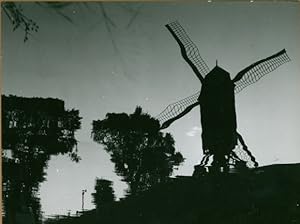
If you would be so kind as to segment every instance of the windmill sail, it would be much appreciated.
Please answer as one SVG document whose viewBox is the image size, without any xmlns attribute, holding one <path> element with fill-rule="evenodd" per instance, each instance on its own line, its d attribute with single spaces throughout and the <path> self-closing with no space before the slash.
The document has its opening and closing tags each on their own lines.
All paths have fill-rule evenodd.
<svg viewBox="0 0 300 224">
<path fill-rule="evenodd" d="M 200 92 L 199 90 L 198 92 L 192 95 L 177 102 L 171 104 L 167 106 L 165 110 L 160 113 L 156 118 L 157 119 L 158 119 L 161 125 L 161 129 L 167 128 L 172 123 L 176 120 L 182 117 L 189 112 L 196 106 L 199 105 L 198 96 L 199 98 Z"/>
<path fill-rule="evenodd" d="M 243 161 L 247 163 L 248 167 L 257 167 L 258 165 L 258 161 L 257 163 L 256 159 L 249 150 L 248 147 L 245 142 L 242 136 L 242 135 L 237 132 L 236 132 L 238 140 L 238 143 L 234 149 L 233 148 L 232 155 L 235 157 Z"/>
<path fill-rule="evenodd" d="M 290 59 L 287 54 L 285 49 L 284 49 L 279 52 L 269 57 L 256 62 L 239 72 L 233 80 L 232 80 L 235 84 L 235 93 L 239 92 L 246 87 L 256 82 L 265 75 L 273 71 L 283 64 L 289 61 L 290 61 Z"/>
<path fill-rule="evenodd" d="M 209 68 L 208 67 L 200 55 L 199 51 L 197 47 L 191 40 L 183 28 L 179 23 L 180 22 L 176 21 L 166 25 L 166 26 L 173 36 L 179 45 L 181 50 L 181 53 L 186 62 L 189 64 L 202 83 L 204 78 L 204 76 L 209 72 Z"/>
</svg>

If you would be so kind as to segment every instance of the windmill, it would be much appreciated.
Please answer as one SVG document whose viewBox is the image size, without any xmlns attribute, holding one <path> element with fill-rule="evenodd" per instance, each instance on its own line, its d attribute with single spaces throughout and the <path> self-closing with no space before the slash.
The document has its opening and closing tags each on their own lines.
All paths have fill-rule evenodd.
<svg viewBox="0 0 300 224">
<path fill-rule="evenodd" d="M 197 47 L 191 40 L 185 31 L 179 23 L 176 21 L 165 25 L 179 45 L 183 58 L 190 66 L 202 84 L 201 90 L 196 93 L 177 102 L 169 105 L 156 117 L 160 122 L 160 128 L 164 129 L 170 126 L 170 124 L 182 117 L 192 110 L 195 106 L 200 106 L 202 133 L 202 147 L 204 156 L 199 166 L 200 168 L 204 168 L 209 161 L 209 157 L 213 157 L 211 166 L 219 170 L 227 170 L 231 164 L 236 167 L 243 163 L 244 167 L 259 166 L 254 157 L 249 150 L 242 137 L 237 131 L 237 127 L 235 107 L 235 95 L 248 86 L 256 82 L 265 75 L 273 71 L 286 62 L 290 61 L 285 49 L 271 56 L 254 63 L 242 70 L 231 80 L 229 73 L 217 65 L 211 71 L 201 56 Z"/>
</svg>

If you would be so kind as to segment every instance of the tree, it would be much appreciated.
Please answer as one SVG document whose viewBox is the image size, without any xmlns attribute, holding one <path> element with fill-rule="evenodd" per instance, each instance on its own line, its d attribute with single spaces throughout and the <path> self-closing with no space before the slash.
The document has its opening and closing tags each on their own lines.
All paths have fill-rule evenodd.
<svg viewBox="0 0 300 224">
<path fill-rule="evenodd" d="M 30 16 L 26 15 L 23 11 L 23 9 L 22 4 L 15 2 L 3 2 L 1 5 L 2 9 L 4 13 L 11 23 L 13 27 L 13 32 L 17 29 L 22 29 L 24 32 L 24 41 L 25 43 L 28 39 L 29 35 L 32 35 L 33 32 L 37 32 L 39 28 L 39 27 L 36 22 L 31 19 Z M 69 2 L 35 2 L 35 4 L 52 11 L 63 18 L 67 21 L 71 23 L 73 23 L 72 19 L 64 13 L 62 11 L 64 8 L 75 3 Z"/>
<path fill-rule="evenodd" d="M 143 191 L 160 182 L 165 182 L 172 173 L 174 168 L 180 165 L 183 161 L 183 157 L 180 152 L 175 152 L 174 141 L 173 137 L 168 133 L 165 134 L 159 131 L 159 122 L 148 114 L 142 112 L 142 107 L 137 107 L 133 114 L 119 113 L 108 113 L 105 119 L 93 121 L 93 126 L 92 135 L 94 141 L 103 145 L 105 150 L 110 154 L 111 160 L 115 165 L 115 171 L 118 175 L 122 176 L 124 181 L 128 182 L 129 188 L 128 192 L 132 195 L 135 195 L 142 191 Z"/>
<path fill-rule="evenodd" d="M 37 32 L 38 28 L 39 28 L 37 24 L 31 19 L 30 20 L 27 16 L 26 17 L 22 11 L 22 8 L 17 4 L 13 2 L 5 2 L 1 4 L 2 9 L 4 13 L 8 18 L 12 24 L 13 25 L 13 29 L 14 31 L 19 28 L 20 28 L 25 32 L 24 41 L 25 43 L 28 39 L 28 37 L 33 31 L 36 32 Z"/>
<path fill-rule="evenodd" d="M 102 2 L 95 2 L 91 7 L 90 3 L 84 2 L 40 2 L 42 1 L 33 3 L 37 5 L 50 12 L 54 12 L 54 13 L 62 18 L 69 23 L 75 25 L 71 15 L 70 17 L 66 12 L 66 9 L 71 6 L 75 5 L 79 6 L 78 8 L 86 7 L 89 11 L 89 13 L 93 13 L 95 9 L 99 8 L 99 11 L 102 15 L 107 31 L 112 38 L 111 28 L 117 27 L 108 13 Z M 38 31 L 39 29 L 37 22 L 32 19 L 30 14 L 24 12 L 22 3 L 18 2 L 3 2 L 1 5 L 2 10 L 11 23 L 14 31 L 17 29 L 20 29 L 24 31 L 24 42 L 28 41 L 29 36 Z M 118 4 L 123 10 L 132 15 L 127 25 L 127 29 L 131 25 L 139 13 L 141 7 L 141 3 L 137 3 L 128 5 L 127 3 L 121 3 L 123 4 Z M 114 41 L 111 41 L 115 48 Z M 93 8 L 93 10 L 90 9 Z"/>
<path fill-rule="evenodd" d="M 95 185 L 95 191 L 96 192 L 92 193 L 93 201 L 93 203 L 96 207 L 96 209 L 99 209 L 101 206 L 111 202 L 115 201 L 115 197 L 113 188 L 112 187 L 112 182 L 108 180 L 104 179 L 98 179 L 97 177 Z"/>
<path fill-rule="evenodd" d="M 15 219 L 17 212 L 24 213 L 24 208 L 33 215 L 36 224 L 41 222 L 41 212 L 38 192 L 40 183 L 44 181 L 46 176 L 45 171 L 49 160 L 52 155 L 64 154 L 68 154 L 72 160 L 78 162 L 80 159 L 77 154 L 77 142 L 75 138 L 75 131 L 79 129 L 81 124 L 78 110 L 65 110 L 63 101 L 58 99 L 45 98 L 29 98 L 13 96 L 6 96 L 2 95 L 2 121 L 3 171 L 3 191 L 5 218 L 5 223 L 16 223 Z"/>
</svg>

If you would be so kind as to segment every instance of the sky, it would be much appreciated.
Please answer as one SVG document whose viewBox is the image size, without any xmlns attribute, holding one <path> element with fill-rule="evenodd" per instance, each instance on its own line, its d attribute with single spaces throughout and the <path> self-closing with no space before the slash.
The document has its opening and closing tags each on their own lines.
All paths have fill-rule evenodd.
<svg viewBox="0 0 300 224">
<path fill-rule="evenodd" d="M 42 208 L 45 215 L 74 213 L 81 208 L 81 190 L 87 189 L 85 196 L 85 209 L 95 208 L 91 202 L 91 195 L 97 177 L 112 180 L 117 197 L 122 197 L 127 186 L 113 171 L 114 167 L 102 146 L 91 140 L 91 121 L 104 118 L 106 113 L 113 112 L 117 113 L 121 112 L 132 113 L 137 105 L 153 116 L 157 115 L 169 104 L 191 95 L 200 90 L 201 84 L 190 68 L 181 57 L 177 44 L 164 25 L 177 19 L 198 47 L 202 56 L 212 70 L 217 59 L 218 65 L 229 72 L 232 78 L 241 70 L 255 61 L 269 56 L 285 48 L 291 60 L 256 83 L 246 88 L 236 96 L 236 105 L 238 128 L 250 150 L 255 156 L 260 165 L 284 163 L 296 163 L 300 161 L 299 140 L 300 124 L 299 86 L 300 78 L 299 70 L 300 8 L 298 3 L 194 3 L 103 3 L 105 10 L 114 25 L 110 25 L 108 30 L 99 4 L 91 3 L 86 7 L 82 4 L 74 4 L 64 9 L 64 13 L 73 20 L 70 22 L 52 11 L 31 3 L 23 3 L 24 13 L 38 23 L 40 29 L 30 37 L 26 43 L 23 42 L 24 34 L 21 30 L 12 31 L 12 25 L 3 14 L 2 46 L 3 74 L 3 93 L 29 97 L 50 97 L 63 99 L 67 109 L 75 108 L 80 110 L 82 118 L 82 128 L 77 133 L 79 154 L 82 159 L 79 163 L 74 163 L 66 156 L 53 156 L 48 165 L 47 180 L 41 184 L 40 193 Z M 171 133 L 175 140 L 176 150 L 181 152 L 186 159 L 183 165 L 173 175 L 192 175 L 194 165 L 199 164 L 202 155 L 201 142 L 200 108 L 196 108 L 187 115 L 174 123 L 165 131 Z"/>
</svg>

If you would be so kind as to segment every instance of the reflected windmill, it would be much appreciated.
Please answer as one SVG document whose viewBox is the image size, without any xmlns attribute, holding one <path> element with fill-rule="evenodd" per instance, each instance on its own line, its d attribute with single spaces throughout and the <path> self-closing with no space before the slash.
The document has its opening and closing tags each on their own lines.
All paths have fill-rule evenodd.
<svg viewBox="0 0 300 224">
<path fill-rule="evenodd" d="M 273 55 L 252 64 L 241 71 L 231 80 L 229 73 L 217 65 L 211 71 L 201 56 L 198 49 L 188 36 L 185 31 L 179 23 L 176 21 L 165 25 L 180 47 L 181 53 L 184 59 L 190 66 L 202 84 L 201 90 L 196 93 L 177 102 L 169 105 L 156 118 L 160 121 L 161 129 L 169 127 L 172 123 L 185 115 L 198 105 L 200 106 L 202 133 L 202 147 L 204 156 L 199 167 L 202 168 L 208 164 L 210 156 L 212 159 L 212 167 L 218 170 L 224 169 L 227 170 L 231 164 L 236 167 L 242 164 L 248 167 L 254 167 L 259 166 L 255 158 L 248 149 L 241 135 L 237 131 L 237 127 L 235 105 L 235 94 L 238 93 L 246 87 L 256 82 L 265 75 L 273 71 L 286 62 L 290 61 L 285 49 L 284 49 Z"/>
</svg>

